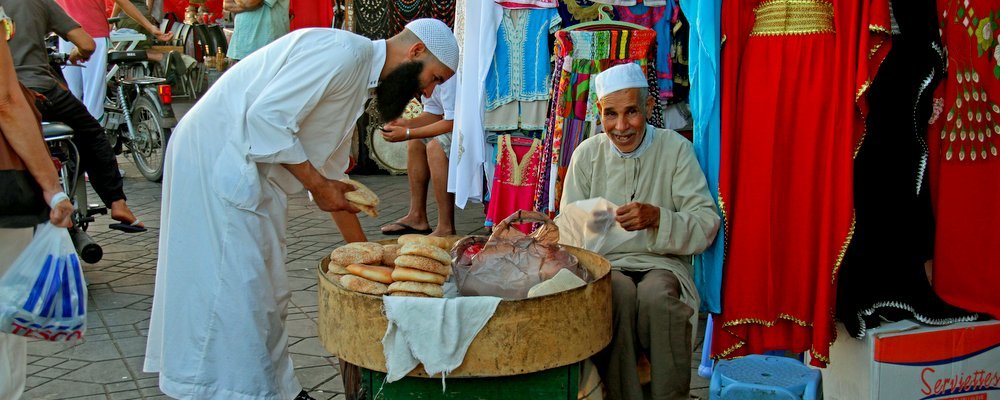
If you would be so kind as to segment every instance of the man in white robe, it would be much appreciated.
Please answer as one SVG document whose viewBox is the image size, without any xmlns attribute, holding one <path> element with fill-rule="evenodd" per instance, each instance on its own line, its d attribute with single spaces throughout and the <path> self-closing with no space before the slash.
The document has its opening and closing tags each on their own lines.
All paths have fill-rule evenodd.
<svg viewBox="0 0 1000 400">
<path fill-rule="evenodd" d="M 387 40 L 373 41 L 348 32 L 330 29 L 299 29 L 256 51 L 226 72 L 180 122 L 169 142 L 164 173 L 159 255 L 144 372 L 159 372 L 159 388 L 170 397 L 185 399 L 309 399 L 294 374 L 285 323 L 290 292 L 285 268 L 288 195 L 307 189 L 320 209 L 330 212 L 346 241 L 366 241 L 355 213 L 359 211 L 345 200 L 344 193 L 354 188 L 338 181 L 348 167 L 352 129 L 371 90 L 375 92 L 384 119 L 400 116 L 408 100 L 421 93 L 427 95 L 455 73 L 458 49 L 453 34 L 443 22 L 425 18 L 411 22 L 401 34 Z"/>
<path fill-rule="evenodd" d="M 580 200 L 602 197 L 620 206 L 613 215 L 595 216 L 615 219 L 625 230 L 639 232 L 637 236 L 604 255 L 611 262 L 613 337 L 608 347 L 593 357 L 611 400 L 643 399 L 637 368 L 638 355 L 643 354 L 648 358 L 651 369 L 651 399 L 688 399 L 691 368 L 692 332 L 697 323 L 698 293 L 694 285 L 689 256 L 704 251 L 714 239 L 720 224 L 720 219 L 690 142 L 674 131 L 654 128 L 645 122 L 652 107 L 645 75 L 636 63 L 612 67 L 598 75 L 594 81 L 604 134 L 585 139 L 573 153 L 561 200 L 561 206 Z"/>
</svg>

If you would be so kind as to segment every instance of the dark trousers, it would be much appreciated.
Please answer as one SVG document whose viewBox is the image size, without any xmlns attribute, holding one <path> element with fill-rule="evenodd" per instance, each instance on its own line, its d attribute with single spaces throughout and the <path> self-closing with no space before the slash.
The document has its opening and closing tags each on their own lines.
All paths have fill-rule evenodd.
<svg viewBox="0 0 1000 400">
<path fill-rule="evenodd" d="M 44 90 L 32 88 L 46 97 L 45 101 L 35 102 L 45 121 L 64 123 L 74 130 L 74 142 L 80 153 L 81 170 L 88 174 L 89 180 L 96 193 L 109 208 L 113 201 L 126 199 L 123 189 L 123 181 L 114 152 L 101 125 L 88 111 L 85 105 L 67 90 L 58 85 L 50 89 Z"/>
</svg>

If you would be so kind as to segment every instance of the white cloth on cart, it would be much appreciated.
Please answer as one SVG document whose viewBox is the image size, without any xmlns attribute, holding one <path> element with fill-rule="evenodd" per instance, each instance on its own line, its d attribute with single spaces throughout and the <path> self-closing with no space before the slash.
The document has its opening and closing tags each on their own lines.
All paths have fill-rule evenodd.
<svg viewBox="0 0 1000 400">
<path fill-rule="evenodd" d="M 430 377 L 442 373 L 442 378 L 461 365 L 469 346 L 480 331 L 492 317 L 501 300 L 497 297 L 479 296 L 440 299 L 429 298 L 384 296 L 384 305 L 388 322 L 386 333 L 382 340 L 387 372 L 387 382 L 394 382 L 404 377 L 421 362 Z"/>
</svg>

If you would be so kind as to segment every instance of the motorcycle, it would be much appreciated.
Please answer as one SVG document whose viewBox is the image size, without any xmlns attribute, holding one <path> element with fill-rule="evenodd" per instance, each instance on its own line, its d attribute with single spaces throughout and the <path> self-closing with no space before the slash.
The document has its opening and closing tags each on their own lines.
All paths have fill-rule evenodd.
<svg viewBox="0 0 1000 400">
<path fill-rule="evenodd" d="M 108 53 L 108 67 L 118 66 L 117 71 L 107 82 L 107 90 L 104 106 L 104 115 L 100 121 L 116 154 L 121 154 L 127 150 L 130 154 L 140 173 L 148 180 L 157 182 L 162 179 L 165 151 L 170 134 L 177 122 L 171 105 L 172 101 L 171 88 L 163 78 L 148 76 L 146 66 L 147 56 L 144 50 L 112 51 Z"/>
<path fill-rule="evenodd" d="M 43 135 L 59 175 L 63 191 L 67 194 L 74 206 L 74 211 L 71 217 L 73 225 L 68 230 L 77 253 L 84 262 L 95 263 L 101 260 L 103 256 L 103 249 L 86 232 L 90 223 L 95 221 L 95 215 L 107 214 L 107 208 L 102 206 L 88 204 L 85 178 L 80 169 L 79 152 L 72 140 L 74 131 L 67 125 L 56 122 L 43 122 Z"/>
</svg>

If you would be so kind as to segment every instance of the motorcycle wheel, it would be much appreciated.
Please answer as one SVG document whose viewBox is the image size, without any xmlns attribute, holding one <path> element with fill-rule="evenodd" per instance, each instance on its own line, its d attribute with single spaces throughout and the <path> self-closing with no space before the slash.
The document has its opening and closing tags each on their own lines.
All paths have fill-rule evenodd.
<svg viewBox="0 0 1000 400">
<path fill-rule="evenodd" d="M 136 131 L 134 139 L 129 144 L 133 159 L 140 173 L 149 181 L 158 182 L 162 180 L 165 152 L 170 130 L 162 126 L 161 118 L 154 104 L 149 98 L 143 96 L 137 98 L 132 111 L 133 125 Z"/>
</svg>

